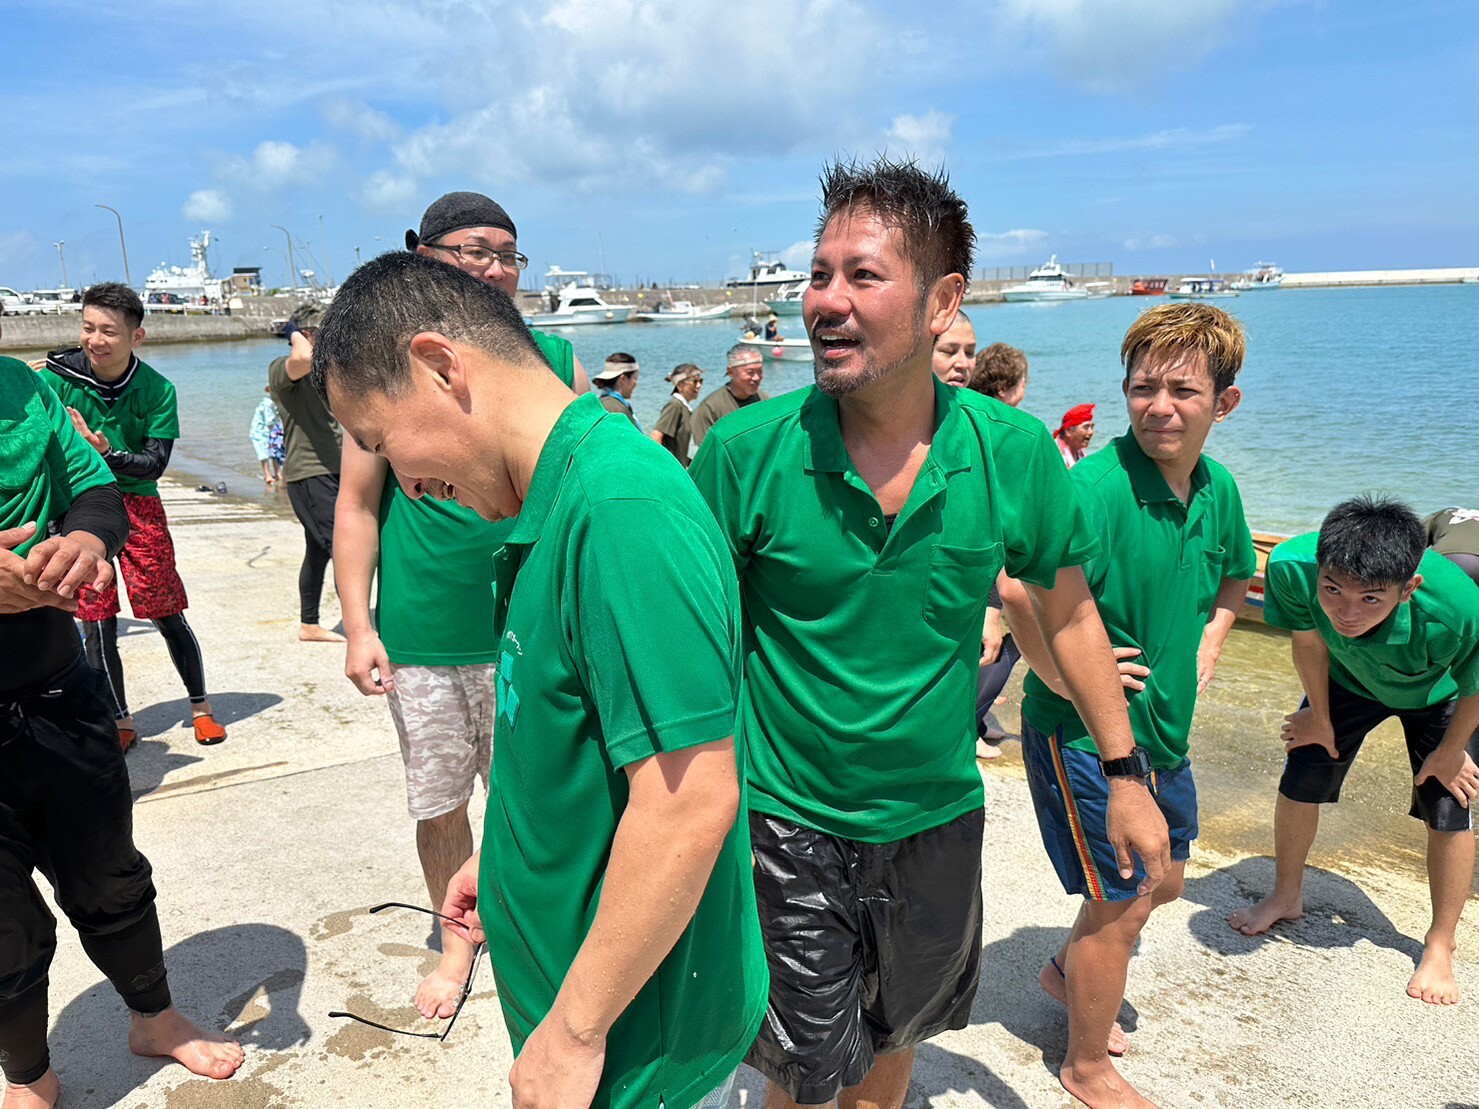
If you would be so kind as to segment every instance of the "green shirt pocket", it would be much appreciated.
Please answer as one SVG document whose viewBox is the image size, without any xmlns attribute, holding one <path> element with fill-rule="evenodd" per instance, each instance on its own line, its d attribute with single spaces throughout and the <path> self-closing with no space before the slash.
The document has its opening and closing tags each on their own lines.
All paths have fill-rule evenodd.
<svg viewBox="0 0 1479 1109">
<path fill-rule="evenodd" d="M 927 622 L 936 632 L 953 641 L 961 640 L 974 631 L 979 632 L 987 596 L 993 582 L 1003 565 L 1003 548 L 1000 542 L 977 548 L 956 547 L 940 544 L 932 552 L 925 596 L 924 615 Z"/>
</svg>

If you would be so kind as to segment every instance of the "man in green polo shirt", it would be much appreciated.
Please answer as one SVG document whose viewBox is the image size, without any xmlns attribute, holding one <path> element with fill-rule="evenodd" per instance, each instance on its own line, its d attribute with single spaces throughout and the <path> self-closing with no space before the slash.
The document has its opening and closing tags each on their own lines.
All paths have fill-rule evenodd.
<svg viewBox="0 0 1479 1109">
<path fill-rule="evenodd" d="M 517 1062 L 510 1076 L 515 1104 L 564 1108 L 717 1105 L 764 1015 L 766 981 L 744 821 L 744 755 L 732 739 L 741 647 L 737 592 L 720 534 L 678 462 L 592 396 L 578 397 L 554 376 L 508 297 L 465 274 L 414 254 L 396 253 L 370 261 L 343 284 L 324 320 L 314 352 L 314 381 L 360 447 L 387 459 L 407 495 L 452 496 L 490 521 L 518 517 L 496 563 L 495 633 L 498 638 L 498 698 L 492 776 L 481 850 L 453 877 L 444 907 L 474 941 L 486 937 Z"/>
<path fill-rule="evenodd" d="M 975 240 L 964 204 L 942 177 L 882 158 L 876 164 L 831 166 L 823 176 L 823 213 L 802 314 L 816 357 L 816 385 L 725 416 L 706 436 L 689 472 L 720 523 L 740 577 L 747 654 L 736 732 L 749 760 L 755 880 L 772 979 L 767 1019 L 747 1060 L 770 1079 L 766 1105 L 903 1104 L 917 1044 L 945 1029 L 965 1027 L 979 976 L 983 789 L 974 758 L 976 677 L 988 591 L 1002 568 L 1031 588 L 1049 640 L 1106 756 L 1123 757 L 1134 747 L 1112 652 L 1078 566 L 1097 549 L 1055 449 L 1042 423 L 974 392 L 946 387 L 931 371 L 931 349 L 958 313 Z M 1128 783 L 1114 795 L 1112 818 L 1124 866 L 1139 852 L 1153 886 L 1167 861 L 1165 824 L 1142 783 Z"/>
<path fill-rule="evenodd" d="M 434 906 L 445 900 L 448 880 L 475 850 L 467 810 L 477 777 L 487 783 L 494 723 L 497 640 L 493 630 L 493 557 L 506 541 L 514 521 L 489 522 L 455 501 L 405 495 L 386 462 L 345 437 L 334 516 L 335 577 L 347 640 L 346 675 L 363 694 L 387 696 L 406 771 L 408 810 L 417 823 L 417 848 L 425 882 Z M 439 198 L 424 212 L 419 232 L 407 232 L 417 253 L 447 262 L 513 297 L 527 258 L 517 250 L 515 225 L 503 207 L 480 193 L 455 193 Z M 464 937 L 444 928 L 440 963 L 420 984 L 414 1001 L 424 1017 L 446 1019 L 454 1012 L 475 951 Z M 564 385 L 574 386 L 574 353 L 567 339 L 532 332 L 542 354 Z M 371 619 L 371 586 L 379 570 L 378 611 Z"/>
<path fill-rule="evenodd" d="M 1317 532 L 1298 536 L 1273 548 L 1266 567 L 1265 621 L 1291 630 L 1293 660 L 1307 698 L 1281 729 L 1287 755 L 1275 808 L 1276 887 L 1267 898 L 1228 916 L 1231 926 L 1247 935 L 1261 934 L 1280 921 L 1302 917 L 1304 865 L 1318 829 L 1320 805 L 1338 802 L 1341 786 L 1367 734 L 1384 719 L 1396 715 L 1404 731 L 1414 782 L 1409 813 L 1427 824 L 1427 866 L 1433 914 L 1420 960 L 1406 993 L 1429 1004 L 1451 1005 L 1460 999 L 1453 968 L 1457 927 L 1476 865 L 1470 812 L 1479 784 L 1479 587 L 1442 554 L 1426 548 L 1427 530 L 1409 507 L 1390 500 L 1359 497 L 1334 507 Z"/>
<path fill-rule="evenodd" d="M 1117 869 L 1105 822 L 1111 769 L 1101 765 L 1092 739 L 1041 642 L 1030 612 L 1007 595 L 1020 648 L 1031 666 L 1022 703 L 1024 759 L 1042 839 L 1066 892 L 1084 899 L 1071 934 L 1039 973 L 1044 991 L 1068 1006 L 1069 1045 L 1059 1076 L 1065 1089 L 1090 1106 L 1149 1105 L 1116 1070 L 1109 1056 L 1123 1054 L 1127 1039 L 1116 1023 L 1133 949 L 1153 909 L 1181 896 L 1185 864 L 1198 829 L 1196 790 L 1187 754 L 1196 696 L 1208 683 L 1257 563 L 1238 488 L 1225 468 L 1201 453 L 1212 426 L 1229 416 L 1242 397 L 1235 383 L 1246 350 L 1242 328 L 1227 312 L 1205 303 L 1172 303 L 1147 311 L 1129 328 L 1121 347 L 1130 430 L 1072 468 L 1071 481 L 1102 547 L 1083 571 L 1120 663 L 1139 765 L 1130 772 L 1145 780 L 1170 830 L 1172 866 L 1161 884 L 1147 895 Z"/>
</svg>

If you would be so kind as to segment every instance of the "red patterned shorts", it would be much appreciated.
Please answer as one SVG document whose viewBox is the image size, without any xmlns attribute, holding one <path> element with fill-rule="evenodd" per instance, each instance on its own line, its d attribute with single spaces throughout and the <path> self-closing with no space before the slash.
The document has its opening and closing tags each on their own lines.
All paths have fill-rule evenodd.
<svg viewBox="0 0 1479 1109">
<path fill-rule="evenodd" d="M 123 498 L 130 524 L 130 535 L 118 558 L 118 565 L 127 593 L 133 616 L 138 619 L 157 619 L 181 613 L 188 605 L 185 589 L 176 569 L 174 549 L 162 501 L 159 497 L 124 493 Z M 77 617 L 83 621 L 94 622 L 117 616 L 121 610 L 116 577 L 114 583 L 100 593 L 85 585 L 79 592 Z"/>
</svg>

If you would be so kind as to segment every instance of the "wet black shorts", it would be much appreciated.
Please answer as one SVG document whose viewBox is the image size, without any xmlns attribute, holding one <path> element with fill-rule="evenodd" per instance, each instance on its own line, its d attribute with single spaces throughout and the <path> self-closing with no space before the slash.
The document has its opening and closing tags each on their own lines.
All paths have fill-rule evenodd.
<svg viewBox="0 0 1479 1109">
<path fill-rule="evenodd" d="M 869 844 L 838 838 L 768 815 L 750 813 L 756 892 L 771 978 L 768 1012 L 746 1061 L 803 1105 L 826 1103 L 867 1076 L 877 1055 L 907 1049 L 945 1030 L 966 1027 L 977 986 L 981 954 L 981 859 L 984 812 L 979 808 L 948 823 L 893 843 Z"/>
<path fill-rule="evenodd" d="M 1294 801 L 1318 804 L 1338 802 L 1341 786 L 1367 734 L 1388 717 L 1396 716 L 1403 728 L 1412 771 L 1415 776 L 1425 759 L 1439 746 L 1457 705 L 1453 699 L 1424 709 L 1395 710 L 1350 691 L 1332 680 L 1329 685 L 1330 709 L 1339 759 L 1333 759 L 1319 746 L 1301 746 L 1289 751 L 1279 788 L 1280 794 Z M 1444 786 L 1430 777 L 1420 786 L 1414 786 L 1409 814 L 1439 832 L 1459 832 L 1470 828 L 1470 814 Z M 1479 762 L 1479 730 L 1469 740 L 1468 753 Z"/>
</svg>

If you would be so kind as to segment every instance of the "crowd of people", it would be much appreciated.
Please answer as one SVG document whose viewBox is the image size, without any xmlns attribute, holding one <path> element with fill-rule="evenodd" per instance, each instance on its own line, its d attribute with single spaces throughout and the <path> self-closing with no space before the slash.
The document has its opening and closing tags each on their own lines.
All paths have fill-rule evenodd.
<svg viewBox="0 0 1479 1109">
<path fill-rule="evenodd" d="M 512 299 L 525 258 L 509 213 L 485 195 L 453 192 L 431 204 L 406 246 L 359 267 L 328 307 L 297 312 L 268 382 L 285 441 L 281 476 L 305 533 L 299 637 L 345 642 L 348 680 L 386 701 L 405 764 L 407 801 L 428 896 L 442 916 L 441 957 L 413 994 L 428 1021 L 454 1016 L 480 946 L 486 943 L 513 1048 L 512 1099 L 517 1106 L 728 1106 L 742 1060 L 766 1076 L 766 1106 L 902 1106 L 919 1043 L 967 1023 L 981 974 L 983 783 L 976 761 L 1007 736 L 991 711 L 1017 659 L 1028 660 L 1020 734 L 1042 845 L 1079 915 L 1064 943 L 1044 953 L 1040 984 L 1068 1013 L 1061 1086 L 1091 1107 L 1153 1105 L 1118 1068 L 1131 1038 L 1117 1023 L 1135 946 L 1154 911 L 1179 897 L 1199 818 L 1189 751 L 1195 702 L 1210 683 L 1257 562 L 1235 477 L 1202 452 L 1212 430 L 1238 409 L 1245 340 L 1237 320 L 1208 303 L 1167 303 L 1138 317 L 1119 350 L 1128 430 L 1091 454 L 1094 406 L 1074 406 L 1054 432 L 1018 408 L 1029 381 L 1026 355 L 1000 342 L 981 349 L 961 305 L 975 242 L 966 207 L 943 176 L 886 159 L 828 166 L 803 321 L 815 355 L 815 385 L 767 399 L 760 352 L 739 344 L 727 354 L 726 381 L 700 402 L 704 371 L 687 362 L 665 377 L 673 393 L 649 432 L 631 411 L 638 361 L 614 352 L 589 380 L 567 340 L 528 329 Z M 121 671 L 106 623 L 118 611 L 111 560 L 118 556 L 135 611 L 155 620 L 190 691 L 198 741 L 218 741 L 154 482 L 178 433 L 172 387 L 135 357 L 143 311 L 122 287 L 93 287 L 84 303 L 82 350 L 54 354 L 41 373 L 1 359 L 0 633 L 32 646 L 0 680 L 0 910 L 18 925 L 0 932 L 0 1053 L 10 1106 L 55 1104 L 60 1084 L 46 1053 L 46 981 L 55 929 L 30 875 L 43 871 L 86 949 L 134 1013 L 129 1046 L 223 1079 L 242 1064 L 240 1047 L 187 1021 L 170 1006 L 149 867 L 131 840 Z M 1475 861 L 1469 809 L 1479 787 L 1479 590 L 1460 554 L 1479 514 L 1453 509 L 1425 523 L 1399 502 L 1355 497 L 1268 556 L 1266 622 L 1292 631 L 1292 662 L 1307 698 L 1285 721 L 1286 766 L 1275 804 L 1276 888 L 1228 922 L 1252 935 L 1300 915 L 1305 856 L 1367 732 L 1390 715 L 1403 724 L 1413 771 L 1412 814 L 1426 825 L 1433 921 L 1406 993 L 1434 1005 L 1458 1001 L 1453 948 Z M 318 603 L 331 559 L 344 616 L 343 636 L 319 624 Z M 488 796 L 480 845 L 467 810 L 480 779 Z M 39 808 L 81 805 L 87 821 L 38 821 Z"/>
</svg>

